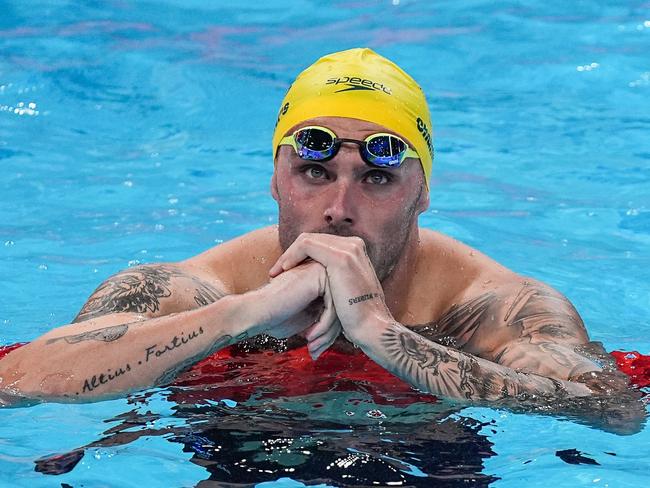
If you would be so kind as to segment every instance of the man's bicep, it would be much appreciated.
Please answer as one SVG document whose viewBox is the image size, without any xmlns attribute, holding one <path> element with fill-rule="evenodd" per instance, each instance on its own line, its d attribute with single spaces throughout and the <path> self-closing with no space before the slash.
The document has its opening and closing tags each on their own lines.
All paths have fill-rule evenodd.
<svg viewBox="0 0 650 488">
<path fill-rule="evenodd" d="M 600 370 L 599 365 L 584 355 L 580 350 L 589 340 L 583 321 L 575 308 L 567 298 L 552 288 L 539 282 L 528 281 L 514 289 L 510 289 L 509 296 L 504 297 L 501 313 L 502 320 L 501 327 L 505 329 L 507 339 L 495 353 L 495 362 L 523 372 L 528 372 L 559 379 L 569 379 L 589 371 Z"/>
<path fill-rule="evenodd" d="M 571 302 L 563 295 L 549 286 L 539 282 L 527 281 L 515 287 L 509 287 L 501 292 L 504 296 L 501 312 L 503 323 L 517 336 L 528 340 L 532 343 L 541 342 L 569 343 L 580 344 L 588 341 L 588 335 L 581 317 Z"/>
<path fill-rule="evenodd" d="M 223 285 L 217 280 L 206 280 L 195 275 L 174 264 L 150 264 L 127 269 L 116 274 L 105 281 L 93 292 L 73 322 L 78 322 L 114 313 L 136 313 L 148 318 L 157 317 L 193 309 L 213 303 L 228 294 Z"/>
<path fill-rule="evenodd" d="M 519 372 L 532 373 L 551 378 L 565 380 L 572 380 L 588 371 L 597 371 L 601 369 L 599 365 L 576 350 L 579 346 L 549 342 L 542 342 L 533 344 L 524 339 L 513 341 L 505 345 L 495 360 L 499 364 L 509 367 Z"/>
</svg>

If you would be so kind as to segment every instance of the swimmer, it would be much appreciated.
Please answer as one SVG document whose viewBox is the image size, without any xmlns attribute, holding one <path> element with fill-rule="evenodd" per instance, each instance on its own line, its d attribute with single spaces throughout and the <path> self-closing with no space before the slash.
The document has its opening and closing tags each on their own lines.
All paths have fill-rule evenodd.
<svg viewBox="0 0 650 488">
<path fill-rule="evenodd" d="M 314 361 L 330 348 L 358 347 L 374 362 L 421 391 L 452 400 L 483 403 L 526 398 L 572 399 L 600 395 L 614 395 L 626 389 L 626 379 L 604 370 L 577 310 L 562 294 L 538 280 L 516 274 L 480 252 L 438 232 L 418 226 L 418 215 L 429 207 L 433 155 L 433 130 L 425 96 L 416 82 L 397 65 L 369 49 L 354 49 L 325 56 L 303 71 L 292 84 L 280 106 L 272 143 L 274 170 L 269 189 L 279 208 L 279 224 L 251 232 L 181 262 L 144 265 L 123 270 L 98 286 L 72 323 L 56 328 L 0 359 L 1 398 L 19 397 L 59 401 L 93 401 L 171 382 L 178 374 L 219 349 L 238 343 L 271 343 L 259 337 L 290 338 L 287 347 L 305 342 Z"/>
</svg>

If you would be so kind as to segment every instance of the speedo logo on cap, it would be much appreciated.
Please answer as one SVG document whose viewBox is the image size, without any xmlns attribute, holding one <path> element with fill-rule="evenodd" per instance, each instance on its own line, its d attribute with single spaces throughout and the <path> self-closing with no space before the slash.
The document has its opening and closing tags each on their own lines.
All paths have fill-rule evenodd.
<svg viewBox="0 0 650 488">
<path fill-rule="evenodd" d="M 326 81 L 326 85 L 337 85 L 342 84 L 348 87 L 336 91 L 336 93 L 340 92 L 356 90 L 363 90 L 380 91 L 390 95 L 392 94 L 391 89 L 383 84 L 372 80 L 358 77 L 354 77 L 344 76 L 345 77 L 331 78 Z"/>
<path fill-rule="evenodd" d="M 432 142 L 431 133 L 425 122 L 419 117 L 418 117 L 416 121 L 418 130 L 421 134 L 426 143 L 432 158 L 433 158 L 433 153 L 434 151 Z"/>
<path fill-rule="evenodd" d="M 289 102 L 286 102 L 279 110 L 275 126 L 279 123 L 280 120 L 287 112 L 289 110 L 290 104 Z"/>
</svg>

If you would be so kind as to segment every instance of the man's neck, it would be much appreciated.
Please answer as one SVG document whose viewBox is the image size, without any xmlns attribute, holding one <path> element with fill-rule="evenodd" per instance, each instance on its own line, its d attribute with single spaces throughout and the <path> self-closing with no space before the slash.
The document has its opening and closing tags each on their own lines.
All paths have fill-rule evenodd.
<svg viewBox="0 0 650 488">
<path fill-rule="evenodd" d="M 384 291 L 385 301 L 395 319 L 401 317 L 404 313 L 408 305 L 408 298 L 413 283 L 417 268 L 417 264 L 420 254 L 420 241 L 418 227 L 416 224 L 408 239 L 402 255 L 389 276 L 381 282 Z"/>
</svg>

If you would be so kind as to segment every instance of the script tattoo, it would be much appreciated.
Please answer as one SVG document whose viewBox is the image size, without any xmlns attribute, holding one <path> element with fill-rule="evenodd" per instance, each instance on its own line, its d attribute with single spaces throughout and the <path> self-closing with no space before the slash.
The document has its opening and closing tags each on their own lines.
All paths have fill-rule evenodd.
<svg viewBox="0 0 650 488">
<path fill-rule="evenodd" d="M 230 335 L 225 335 L 220 338 L 211 346 L 206 350 L 196 355 L 185 359 L 174 366 L 164 371 L 154 382 L 154 386 L 162 386 L 171 383 L 177 376 L 200 360 L 229 345 L 236 341 L 237 342 L 245 340 L 248 336 L 248 333 L 243 333 L 234 338 Z M 149 359 L 149 348 L 147 348 L 147 362 Z"/>
<path fill-rule="evenodd" d="M 136 322 L 132 322 L 130 323 L 111 326 L 77 334 L 53 338 L 48 340 L 46 343 L 48 345 L 60 341 L 64 341 L 70 344 L 74 344 L 86 341 L 91 341 L 112 342 L 123 336 L 127 331 L 130 325 Z"/>
<path fill-rule="evenodd" d="M 75 395 L 92 392 L 97 389 L 112 382 L 122 376 L 135 371 L 144 364 L 166 355 L 170 352 L 182 347 L 204 334 L 203 327 L 198 328 L 187 333 L 183 332 L 172 337 L 167 343 L 162 345 L 154 344 L 145 348 L 143 358 L 135 363 L 126 363 L 122 366 L 115 368 L 110 368 L 85 379 L 82 386 L 82 390 Z M 216 340 L 213 344 L 199 353 L 184 359 L 162 373 L 154 382 L 154 386 L 159 386 L 171 383 L 179 374 L 190 367 L 195 363 L 232 343 L 244 340 L 249 336 L 246 332 L 234 337 L 230 335 L 225 335 Z M 66 339 L 62 337 L 54 340 Z"/>
<path fill-rule="evenodd" d="M 149 362 L 151 357 L 159 357 L 186 344 L 204 333 L 203 327 L 199 327 L 198 329 L 191 332 L 186 336 L 184 332 L 181 332 L 180 336 L 175 335 L 169 343 L 162 346 L 155 344 L 146 348 L 146 354 L 144 362 Z"/>
<path fill-rule="evenodd" d="M 194 289 L 193 300 L 200 307 L 214 302 L 223 297 L 223 293 L 207 283 L 188 274 L 183 272 L 173 265 L 144 265 L 125 270 L 110 278 L 100 285 L 93 293 L 73 322 L 83 321 L 110 313 L 128 312 L 155 315 L 160 311 L 161 300 L 171 297 L 173 290 L 172 281 L 177 278 L 189 282 Z"/>
<path fill-rule="evenodd" d="M 352 298 L 348 299 L 348 302 L 350 306 L 364 301 L 373 299 L 379 297 L 379 293 L 370 293 L 362 295 Z"/>
<path fill-rule="evenodd" d="M 222 294 L 218 293 L 217 290 L 204 284 L 198 284 L 194 296 L 194 300 L 200 307 L 208 305 L 215 302 L 224 296 Z"/>
<path fill-rule="evenodd" d="M 100 386 L 108 384 L 117 378 L 131 371 L 132 367 L 128 363 L 123 367 L 119 367 L 113 370 L 110 368 L 105 372 L 98 374 L 84 380 L 82 391 L 82 393 L 91 392 Z M 79 395 L 79 391 L 75 394 Z"/>
</svg>

